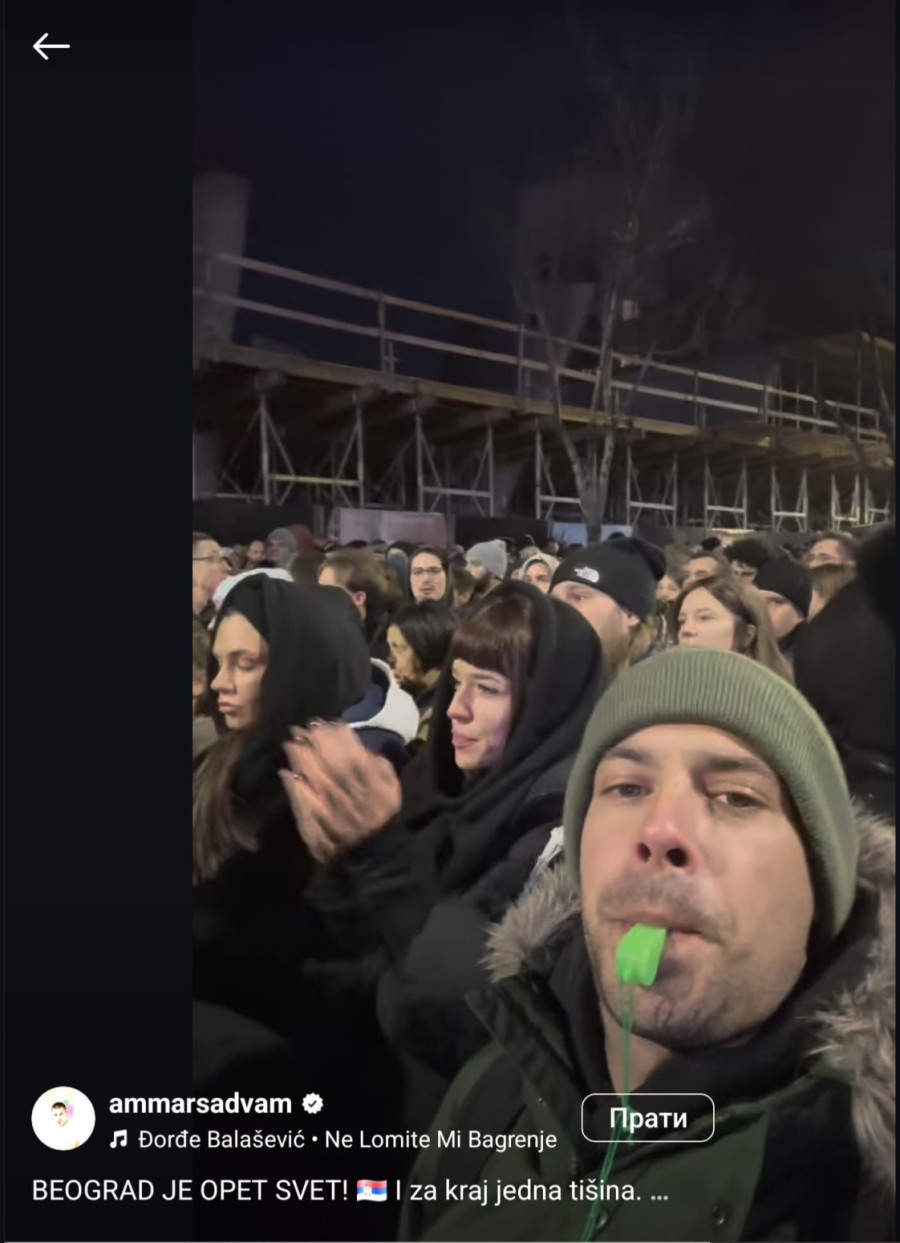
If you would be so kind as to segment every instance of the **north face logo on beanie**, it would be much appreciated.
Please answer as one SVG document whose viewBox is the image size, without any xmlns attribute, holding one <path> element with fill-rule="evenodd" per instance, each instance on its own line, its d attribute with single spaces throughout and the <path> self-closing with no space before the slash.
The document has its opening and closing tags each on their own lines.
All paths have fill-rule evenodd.
<svg viewBox="0 0 900 1243">
<path fill-rule="evenodd" d="M 566 581 L 582 582 L 607 595 L 622 608 L 643 619 L 649 619 L 654 615 L 656 607 L 656 585 L 665 570 L 665 558 L 661 551 L 635 538 L 624 537 L 615 541 L 588 546 L 571 554 L 561 562 L 554 574 L 551 589 Z"/>
</svg>

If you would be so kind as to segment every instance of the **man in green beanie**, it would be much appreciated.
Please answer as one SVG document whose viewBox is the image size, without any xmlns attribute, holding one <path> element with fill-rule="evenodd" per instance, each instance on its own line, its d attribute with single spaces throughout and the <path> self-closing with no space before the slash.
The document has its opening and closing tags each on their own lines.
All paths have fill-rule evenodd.
<svg viewBox="0 0 900 1243">
<path fill-rule="evenodd" d="M 469 999 L 492 1041 L 459 1073 L 408 1182 L 400 1237 L 417 1240 L 569 1239 L 638 1240 L 886 1240 L 894 1237 L 894 827 L 857 812 L 850 801 L 839 758 L 818 716 L 792 685 L 736 653 L 677 648 L 632 667 L 605 693 L 588 725 L 566 795 L 563 858 L 540 871 L 491 937 L 492 988 Z M 646 934 L 657 952 L 627 962 L 621 954 Z M 635 1129 L 622 1133 L 624 1093 Z"/>
</svg>

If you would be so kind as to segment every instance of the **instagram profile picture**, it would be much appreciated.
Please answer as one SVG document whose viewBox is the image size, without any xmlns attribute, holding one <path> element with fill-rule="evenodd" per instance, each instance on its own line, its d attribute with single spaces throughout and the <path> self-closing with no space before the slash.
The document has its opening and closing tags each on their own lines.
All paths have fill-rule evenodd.
<svg viewBox="0 0 900 1243">
<path fill-rule="evenodd" d="M 37 1100 L 32 1111 L 32 1127 L 37 1138 L 48 1148 L 63 1151 L 79 1148 L 92 1134 L 96 1121 L 95 1110 L 90 1100 L 81 1092 L 70 1087 L 57 1087 L 44 1092 Z"/>
</svg>

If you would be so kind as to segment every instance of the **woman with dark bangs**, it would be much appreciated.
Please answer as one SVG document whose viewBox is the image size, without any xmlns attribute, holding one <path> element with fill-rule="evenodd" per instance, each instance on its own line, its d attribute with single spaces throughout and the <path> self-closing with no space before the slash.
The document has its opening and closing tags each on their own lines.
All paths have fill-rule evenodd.
<svg viewBox="0 0 900 1243">
<path fill-rule="evenodd" d="M 387 640 L 390 650 L 390 665 L 400 685 L 413 696 L 419 713 L 419 727 L 415 740 L 409 744 L 410 754 L 416 753 L 427 740 L 436 688 L 446 657 L 455 622 L 452 612 L 440 604 L 424 601 L 417 605 L 407 604 L 392 616 L 387 632 Z"/>
<path fill-rule="evenodd" d="M 311 852 L 360 896 L 348 909 L 358 938 L 362 911 L 369 914 L 381 947 L 378 1013 L 382 1028 L 411 1074 L 408 1125 L 426 1124 L 451 1078 L 487 1036 L 464 1002 L 466 994 L 486 981 L 481 964 L 489 928 L 520 893 L 561 820 L 566 783 L 586 723 L 598 697 L 602 656 L 594 633 L 577 611 L 525 584 L 511 581 L 492 592 L 456 629 L 435 697 L 429 742 L 417 760 L 427 771 L 427 792 L 412 809 L 405 789 L 401 815 L 399 782 L 336 728 L 308 730 L 287 747 L 292 772 L 283 774 L 300 834 Z"/>
</svg>

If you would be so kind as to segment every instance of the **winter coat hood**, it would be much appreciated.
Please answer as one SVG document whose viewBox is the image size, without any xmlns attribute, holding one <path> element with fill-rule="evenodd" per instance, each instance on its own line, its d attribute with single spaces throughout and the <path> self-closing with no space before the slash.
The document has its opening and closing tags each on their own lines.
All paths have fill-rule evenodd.
<svg viewBox="0 0 900 1243">
<path fill-rule="evenodd" d="M 861 1160 L 875 1184 L 894 1192 L 895 1171 L 895 827 L 858 809 L 857 822 L 860 838 L 855 915 L 836 953 L 808 984 L 802 983 L 781 1009 L 782 1023 L 795 1025 L 800 1058 L 809 1074 L 846 1083 L 851 1093 L 853 1128 Z M 525 892 L 490 933 L 486 964 L 493 982 L 501 982 L 529 968 L 548 975 L 580 930 L 580 898 L 560 866 L 537 870 Z M 753 1040 L 743 1049 L 752 1056 Z"/>
<path fill-rule="evenodd" d="M 536 563 L 543 563 L 549 570 L 551 579 L 558 568 L 560 563 L 559 559 L 549 554 L 539 552 L 527 557 L 516 572 L 516 579 L 524 581 L 527 570 Z"/>
<path fill-rule="evenodd" d="M 502 756 L 494 766 L 467 778 L 456 765 L 447 712 L 454 694 L 449 661 L 436 687 L 428 744 L 431 797 L 408 823 L 413 830 L 427 826 L 430 834 L 442 838 L 440 869 L 450 888 L 463 887 L 509 851 L 509 833 L 515 833 L 516 813 L 536 785 L 572 761 L 597 698 L 603 657 L 594 632 L 576 610 L 524 583 L 508 582 L 491 593 L 492 602 L 504 596 L 523 596 L 532 601 L 535 619 L 535 652 L 532 675 Z M 558 788 L 564 789 L 567 769 Z"/>
<path fill-rule="evenodd" d="M 419 727 L 419 710 L 413 697 L 399 686 L 388 664 L 373 657 L 370 662 L 372 675 L 369 689 L 363 699 L 344 713 L 342 718 L 354 729 L 377 729 L 390 731 L 398 736 L 406 746 L 415 738 Z"/>
<path fill-rule="evenodd" d="M 287 570 L 275 567 L 258 567 L 243 572 L 223 580 L 216 589 L 212 598 L 212 602 L 216 615 L 220 613 L 226 600 L 234 588 L 240 583 L 252 575 L 261 574 L 287 582 L 294 581 Z"/>
<path fill-rule="evenodd" d="M 266 574 L 252 574 L 234 587 L 213 631 L 213 645 L 224 618 L 234 610 L 246 617 L 268 643 L 268 661 L 263 681 L 260 726 L 247 738 L 236 776 L 235 790 L 245 801 L 252 801 L 261 785 L 277 777 L 277 771 L 283 764 L 282 748 L 292 726 L 304 726 L 314 719 L 337 720 L 350 705 L 360 700 L 371 679 L 369 659 L 356 610 L 344 591 L 329 587 L 307 587 L 273 578 Z M 210 684 L 217 673 L 217 665 L 211 655 L 208 671 Z M 213 715 L 220 733 L 225 733 L 224 721 L 216 709 Z"/>
</svg>

